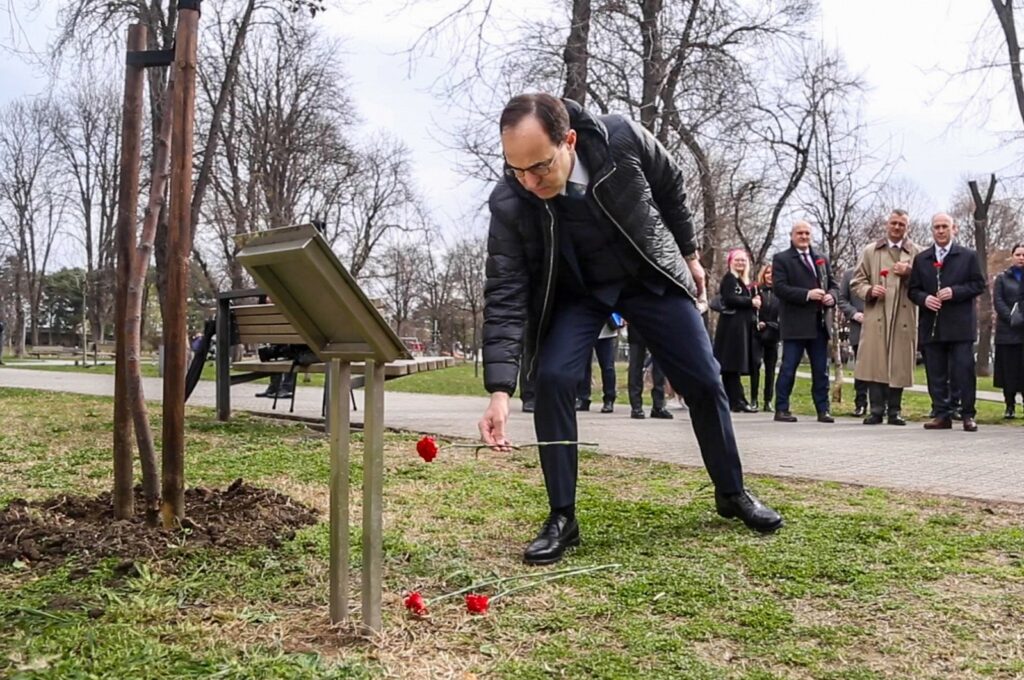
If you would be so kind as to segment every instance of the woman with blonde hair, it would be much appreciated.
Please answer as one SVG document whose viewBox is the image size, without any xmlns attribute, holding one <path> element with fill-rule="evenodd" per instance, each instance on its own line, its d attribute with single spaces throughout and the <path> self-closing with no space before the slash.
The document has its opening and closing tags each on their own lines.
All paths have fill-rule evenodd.
<svg viewBox="0 0 1024 680">
<path fill-rule="evenodd" d="M 751 374 L 756 364 L 754 335 L 756 326 L 756 315 L 762 304 L 762 299 L 756 292 L 750 278 L 750 258 L 744 249 L 734 249 L 729 251 L 727 258 L 729 271 L 723 276 L 720 286 L 720 294 L 722 309 L 715 335 L 714 354 L 720 365 L 723 383 L 733 412 L 757 412 L 756 407 L 748 404 L 739 376 Z"/>
</svg>

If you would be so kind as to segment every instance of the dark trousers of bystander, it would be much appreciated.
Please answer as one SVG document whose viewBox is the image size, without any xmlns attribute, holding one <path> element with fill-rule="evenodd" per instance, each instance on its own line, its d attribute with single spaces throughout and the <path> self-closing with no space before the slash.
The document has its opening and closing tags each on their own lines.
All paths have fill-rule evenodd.
<svg viewBox="0 0 1024 680">
<path fill-rule="evenodd" d="M 954 392 L 959 396 L 960 410 L 964 417 L 974 418 L 976 414 L 976 388 L 975 359 L 971 342 L 931 342 L 923 346 L 929 394 L 932 402 L 932 410 L 937 418 L 950 419 L 953 415 L 954 406 L 952 399 Z"/>
</svg>

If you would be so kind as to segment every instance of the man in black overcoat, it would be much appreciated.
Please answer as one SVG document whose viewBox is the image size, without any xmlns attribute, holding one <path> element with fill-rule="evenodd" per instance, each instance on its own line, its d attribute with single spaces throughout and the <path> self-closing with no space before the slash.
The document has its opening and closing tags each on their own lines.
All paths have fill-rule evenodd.
<svg viewBox="0 0 1024 680">
<path fill-rule="evenodd" d="M 933 245 L 920 253 L 914 258 L 908 290 L 909 298 L 921 308 L 918 326 L 918 344 L 924 354 L 928 388 L 935 417 L 924 425 L 925 429 L 951 429 L 953 412 L 950 398 L 952 385 L 959 388 L 963 430 L 970 432 L 976 431 L 976 383 L 974 346 L 978 325 L 975 300 L 986 288 L 976 252 L 957 243 L 954 239 L 958 230 L 952 218 L 947 213 L 938 213 L 932 219 Z"/>
</svg>

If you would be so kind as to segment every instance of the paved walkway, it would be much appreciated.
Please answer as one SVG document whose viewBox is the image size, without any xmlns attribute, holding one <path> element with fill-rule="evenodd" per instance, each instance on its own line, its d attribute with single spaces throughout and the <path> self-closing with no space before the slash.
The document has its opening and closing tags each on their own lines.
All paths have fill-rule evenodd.
<svg viewBox="0 0 1024 680">
<path fill-rule="evenodd" d="M 751 473 L 819 479 L 933 493 L 1024 503 L 1024 429 L 1014 426 L 981 426 L 976 434 L 961 431 L 925 432 L 918 423 L 901 428 L 884 425 L 869 427 L 852 418 L 838 418 L 835 424 L 820 424 L 806 417 L 793 424 L 774 423 L 766 413 L 736 415 L 736 430 L 745 470 Z M 620 405 L 613 414 L 580 413 L 580 440 L 599 442 L 602 453 L 644 458 L 692 466 L 702 465 L 686 412 L 674 409 L 675 421 L 629 419 L 627 408 Z M 386 427 L 476 439 L 476 424 L 487 403 L 486 398 L 428 395 L 386 391 Z M 0 368 L 0 387 L 22 387 L 108 396 L 113 394 L 113 376 Z M 253 397 L 262 385 L 236 385 L 232 391 L 233 408 L 270 412 L 270 400 Z M 319 417 L 322 389 L 304 385 L 299 381 L 295 414 Z M 534 441 L 531 418 L 515 409 L 509 426 L 512 441 Z M 201 380 L 188 404 L 214 406 L 214 382 Z M 158 401 L 161 394 L 161 380 L 145 379 L 147 398 Z M 353 414 L 353 422 L 361 422 L 362 396 L 357 390 L 358 412 Z M 287 412 L 287 403 L 279 402 L 277 410 Z"/>
</svg>

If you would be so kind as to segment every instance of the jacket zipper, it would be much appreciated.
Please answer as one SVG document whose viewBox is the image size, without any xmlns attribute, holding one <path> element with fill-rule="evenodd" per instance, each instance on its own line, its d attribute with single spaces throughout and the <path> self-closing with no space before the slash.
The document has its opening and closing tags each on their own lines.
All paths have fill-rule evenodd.
<svg viewBox="0 0 1024 680">
<path fill-rule="evenodd" d="M 555 250 L 554 238 L 555 216 L 546 200 L 544 205 L 550 219 L 549 224 L 550 243 L 547 279 L 542 306 L 540 322 L 538 324 L 537 333 L 537 337 L 527 374 L 528 378 L 533 377 L 536 368 L 537 356 L 539 352 L 542 335 L 548 312 L 549 298 L 553 281 Z"/>
<path fill-rule="evenodd" d="M 673 276 L 662 267 L 650 259 L 634 241 L 630 237 L 626 230 L 621 226 L 610 212 L 601 201 L 598 195 L 597 189 L 614 171 L 614 167 L 605 174 L 605 175 L 595 182 L 592 193 L 597 203 L 603 212 L 618 229 L 626 239 L 647 263 L 662 273 L 691 299 L 695 299 L 687 288 L 675 280 Z"/>
</svg>

